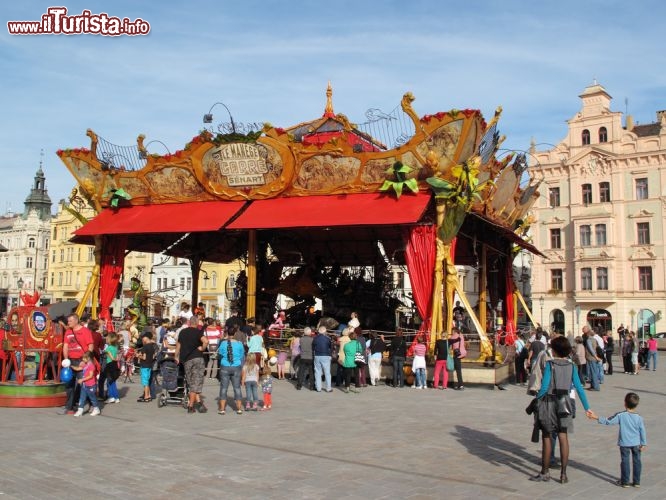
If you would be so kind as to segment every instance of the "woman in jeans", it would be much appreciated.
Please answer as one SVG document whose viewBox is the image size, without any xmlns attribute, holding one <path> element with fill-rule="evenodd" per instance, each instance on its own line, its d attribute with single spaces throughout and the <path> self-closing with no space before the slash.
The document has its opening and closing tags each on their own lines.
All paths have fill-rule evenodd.
<svg viewBox="0 0 666 500">
<path fill-rule="evenodd" d="M 457 383 L 454 388 L 457 390 L 464 390 L 461 361 L 466 355 L 465 341 L 459 329 L 454 327 L 449 338 L 449 345 L 453 352 L 454 356 L 454 368 L 456 375 Z"/>
<path fill-rule="evenodd" d="M 236 403 L 236 412 L 242 415 L 241 372 L 245 354 L 245 350 L 243 344 L 232 337 L 235 332 L 231 332 L 223 334 L 223 339 L 218 348 L 218 356 L 220 360 L 220 366 L 219 370 L 221 383 L 219 395 L 219 405 L 218 414 L 225 415 L 226 411 L 227 395 L 230 381 L 234 392 L 234 399 Z"/>
<path fill-rule="evenodd" d="M 390 350 L 392 355 L 393 367 L 393 387 L 404 387 L 404 374 L 403 369 L 406 356 L 407 346 L 405 338 L 404 338 L 402 329 L 398 329 L 395 336 L 390 345 Z"/>
</svg>

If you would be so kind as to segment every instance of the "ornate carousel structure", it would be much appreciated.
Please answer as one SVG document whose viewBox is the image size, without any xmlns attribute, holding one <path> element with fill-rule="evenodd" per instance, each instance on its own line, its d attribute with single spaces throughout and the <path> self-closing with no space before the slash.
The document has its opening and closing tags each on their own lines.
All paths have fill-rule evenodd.
<svg viewBox="0 0 666 500">
<path fill-rule="evenodd" d="M 2 363 L 0 383 L 0 407 L 48 407 L 63 405 L 66 398 L 65 385 L 59 382 L 59 374 L 62 346 L 62 333 L 51 318 L 49 308 L 36 306 L 39 300 L 39 292 L 33 294 L 21 293 L 19 306 L 11 309 L 8 316 L 9 320 L 4 328 L 2 348 L 5 354 Z M 36 358 L 34 372 L 29 374 L 27 360 L 29 356 Z"/>
<path fill-rule="evenodd" d="M 239 306 L 247 317 L 268 318 L 274 311 L 274 296 L 283 292 L 307 309 L 315 296 L 323 300 L 325 315 L 348 319 L 350 310 L 364 308 L 363 317 L 369 327 L 388 327 L 397 304 L 390 296 L 387 270 L 393 265 L 406 265 L 411 283 L 414 303 L 422 322 L 419 329 L 431 343 L 447 333 L 452 322 L 454 292 L 461 298 L 480 338 L 480 361 L 494 357 L 492 346 L 486 334 L 486 305 L 502 301 L 508 344 L 515 333 L 516 303 L 522 299 L 511 275 L 514 253 L 522 248 L 539 253 L 525 238 L 529 222 L 528 211 L 538 196 L 538 181 L 530 175 L 524 155 L 498 154 L 502 139 L 497 128 L 501 109 L 487 123 L 478 109 L 452 110 L 419 117 L 412 107 L 414 97 L 408 92 L 394 112 L 373 123 L 378 128 L 402 124 L 397 131 L 380 136 L 370 127 L 359 127 L 333 109 L 331 85 L 322 117 L 283 129 L 265 123 L 261 129 L 240 131 L 232 119 L 231 128 L 202 130 L 183 149 L 167 155 L 148 154 L 141 134 L 135 146 L 114 146 L 89 129 L 90 147 L 61 150 L 57 153 L 78 183 L 78 192 L 99 214 L 75 232 L 74 242 L 95 245 L 97 259 L 88 293 L 99 300 L 98 316 L 110 321 L 109 307 L 122 273 L 124 256 L 130 251 L 150 252 L 190 259 L 193 276 L 197 276 L 202 262 L 228 262 L 240 258 L 247 264 Z M 478 307 L 470 303 L 458 279 L 455 264 L 471 265 L 480 270 Z M 193 303 L 197 303 L 197 279 L 193 279 Z M 363 269 L 359 275 L 349 276 L 347 269 Z"/>
</svg>

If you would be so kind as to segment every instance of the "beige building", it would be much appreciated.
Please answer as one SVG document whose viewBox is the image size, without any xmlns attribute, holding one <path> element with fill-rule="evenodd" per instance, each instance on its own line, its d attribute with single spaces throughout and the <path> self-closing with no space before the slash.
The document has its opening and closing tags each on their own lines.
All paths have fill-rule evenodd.
<svg viewBox="0 0 666 500">
<path fill-rule="evenodd" d="M 59 302 L 69 300 L 82 300 L 85 291 L 91 277 L 94 266 L 94 247 L 69 242 L 75 230 L 82 226 L 81 222 L 65 208 L 67 204 L 62 199 L 58 205 L 57 213 L 51 222 L 51 245 L 48 266 L 48 279 L 47 288 L 53 302 Z M 152 254 L 142 253 L 131 253 L 126 256 L 123 280 L 123 291 L 129 291 L 131 278 L 136 276 L 144 283 L 144 287 L 148 290 L 148 271 L 151 265 Z M 114 310 L 114 315 L 120 315 L 120 311 L 130 303 L 131 299 L 128 293 L 123 293 L 122 297 L 115 300 L 112 306 Z M 83 217 L 92 218 L 95 214 L 91 207 L 79 208 Z M 90 307 L 90 299 L 85 306 Z"/>
<path fill-rule="evenodd" d="M 594 82 L 581 93 L 581 109 L 568 122 L 568 133 L 564 139 L 550 150 L 538 151 L 534 140 L 530 150 L 533 169 L 542 173 L 541 198 L 533 209 L 536 219 L 532 227 L 535 244 L 547 257 L 534 257 L 532 265 L 532 304 L 536 320 L 565 332 L 579 332 L 585 323 L 615 330 L 621 323 L 632 329 L 651 333 L 666 331 L 666 268 L 664 242 L 666 207 L 666 111 L 657 111 L 656 122 L 638 125 L 628 115 L 623 126 L 623 113 L 611 110 L 611 97 L 602 86 Z"/>
<path fill-rule="evenodd" d="M 0 244 L 5 250 L 0 255 L 0 312 L 5 313 L 12 307 L 17 305 L 19 292 L 33 293 L 37 291 L 41 294 L 41 304 L 49 304 L 50 298 L 46 290 L 46 269 L 49 246 L 49 237 L 52 204 L 46 188 L 45 176 L 40 165 L 35 175 L 33 185 L 24 203 L 24 211 L 18 214 L 9 213 L 0 217 Z"/>
</svg>

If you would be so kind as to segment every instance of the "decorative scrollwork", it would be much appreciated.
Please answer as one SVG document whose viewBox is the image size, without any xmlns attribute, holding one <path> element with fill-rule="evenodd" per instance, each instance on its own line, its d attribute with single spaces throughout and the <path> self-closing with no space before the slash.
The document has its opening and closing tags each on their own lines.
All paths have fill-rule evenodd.
<svg viewBox="0 0 666 500">
<path fill-rule="evenodd" d="M 382 110 L 375 108 L 368 109 L 365 114 L 367 121 L 358 125 L 358 129 L 384 144 L 391 145 L 391 147 L 397 147 L 403 145 L 413 137 L 415 133 L 415 128 L 412 119 L 402 110 L 399 105 L 389 113 L 383 112 Z"/>
<path fill-rule="evenodd" d="M 264 123 L 252 122 L 245 122 L 247 123 L 233 121 L 235 122 L 222 122 L 217 125 L 217 132 L 224 135 L 237 133 L 238 134 L 246 134 L 257 132 L 263 130 L 264 126 Z"/>
</svg>

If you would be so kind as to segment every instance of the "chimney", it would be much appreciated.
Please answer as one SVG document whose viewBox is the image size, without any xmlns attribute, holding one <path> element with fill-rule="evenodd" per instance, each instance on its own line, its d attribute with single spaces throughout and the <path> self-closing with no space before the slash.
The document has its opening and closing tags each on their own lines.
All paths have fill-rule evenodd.
<svg viewBox="0 0 666 500">
<path fill-rule="evenodd" d="M 634 121 L 632 115 L 626 115 L 626 125 L 625 127 L 627 131 L 632 131 L 634 127 Z"/>
</svg>

